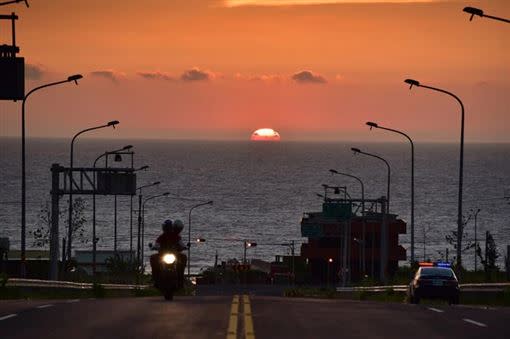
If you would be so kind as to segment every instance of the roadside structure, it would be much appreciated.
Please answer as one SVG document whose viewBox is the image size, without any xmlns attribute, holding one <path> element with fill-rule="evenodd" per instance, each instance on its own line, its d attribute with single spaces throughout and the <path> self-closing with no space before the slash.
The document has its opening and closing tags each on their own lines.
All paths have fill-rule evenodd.
<svg viewBox="0 0 510 339">
<path fill-rule="evenodd" d="M 385 205 L 386 201 L 385 197 L 377 199 L 365 199 L 364 202 L 368 209 L 363 214 L 361 210 L 362 203 L 361 199 L 353 199 L 347 196 L 330 198 L 325 194 L 321 212 L 305 212 L 301 222 L 301 235 L 308 238 L 308 242 L 301 245 L 301 255 L 308 263 L 311 275 L 314 282 L 328 283 L 339 282 L 345 285 L 352 281 L 360 281 L 363 277 L 378 280 L 384 280 L 395 273 L 398 267 L 398 262 L 406 259 L 406 251 L 399 243 L 399 235 L 406 233 L 407 223 L 394 214 L 386 214 Z M 363 246 L 365 250 L 365 266 L 362 260 Z M 365 234 L 363 234 L 363 224 L 365 224 Z M 387 238 L 380 236 L 385 233 L 387 234 Z M 386 226 L 388 232 L 383 232 Z M 362 267 L 366 268 L 364 273 Z M 386 273 L 381 275 L 380 271 Z M 385 266 L 381 269 L 381 264 Z"/>
</svg>

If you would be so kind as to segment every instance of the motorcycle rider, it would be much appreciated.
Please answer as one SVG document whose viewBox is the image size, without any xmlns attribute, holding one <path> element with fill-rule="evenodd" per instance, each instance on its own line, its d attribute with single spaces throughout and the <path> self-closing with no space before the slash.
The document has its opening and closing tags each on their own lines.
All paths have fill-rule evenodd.
<svg viewBox="0 0 510 339">
<path fill-rule="evenodd" d="M 158 249 L 158 253 L 151 255 L 150 260 L 152 271 L 153 280 L 156 285 L 158 281 L 160 272 L 160 253 L 164 251 L 177 251 L 176 255 L 177 257 L 177 268 L 179 275 L 179 280 L 178 284 L 179 288 L 183 288 L 184 276 L 184 272 L 187 260 L 187 256 L 180 252 L 188 248 L 183 243 L 180 234 L 184 227 L 182 220 L 176 220 L 173 222 L 169 219 L 162 224 L 163 233 L 157 238 L 155 247 Z"/>
</svg>

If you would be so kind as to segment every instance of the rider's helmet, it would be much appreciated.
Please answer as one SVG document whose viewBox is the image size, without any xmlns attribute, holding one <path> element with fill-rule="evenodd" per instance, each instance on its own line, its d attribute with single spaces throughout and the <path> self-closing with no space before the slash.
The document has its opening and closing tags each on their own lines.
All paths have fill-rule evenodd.
<svg viewBox="0 0 510 339">
<path fill-rule="evenodd" d="M 180 233 L 183 230 L 184 226 L 183 222 L 181 220 L 177 219 L 173 224 L 174 229 L 176 233 Z"/>
<path fill-rule="evenodd" d="M 173 224 L 172 220 L 168 219 L 167 220 L 166 219 L 162 225 L 162 228 L 163 232 L 171 232 L 172 230 Z"/>
</svg>

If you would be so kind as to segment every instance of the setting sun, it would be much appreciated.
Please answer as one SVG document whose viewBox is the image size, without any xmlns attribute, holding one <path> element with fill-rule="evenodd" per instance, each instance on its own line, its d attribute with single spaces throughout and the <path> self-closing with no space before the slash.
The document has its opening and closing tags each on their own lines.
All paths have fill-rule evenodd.
<svg viewBox="0 0 510 339">
<path fill-rule="evenodd" d="M 280 141 L 280 134 L 274 130 L 270 128 L 264 128 L 256 130 L 252 133 L 251 138 L 252 141 Z"/>
</svg>

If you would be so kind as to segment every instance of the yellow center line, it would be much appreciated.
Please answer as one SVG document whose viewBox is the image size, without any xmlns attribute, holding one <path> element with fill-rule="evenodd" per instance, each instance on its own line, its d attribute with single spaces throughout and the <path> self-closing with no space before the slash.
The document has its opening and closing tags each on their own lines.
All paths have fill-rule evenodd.
<svg viewBox="0 0 510 339">
<path fill-rule="evenodd" d="M 243 301 L 244 305 L 243 306 L 245 335 L 245 339 L 255 339 L 255 335 L 252 316 L 250 300 L 248 295 L 243 295 Z"/>
<path fill-rule="evenodd" d="M 238 316 L 239 312 L 239 297 L 238 295 L 234 295 L 231 306 L 231 309 L 229 319 L 229 323 L 227 331 L 227 335 L 226 338 L 229 339 L 237 339 Z"/>
</svg>

